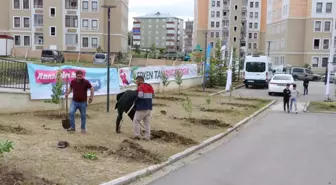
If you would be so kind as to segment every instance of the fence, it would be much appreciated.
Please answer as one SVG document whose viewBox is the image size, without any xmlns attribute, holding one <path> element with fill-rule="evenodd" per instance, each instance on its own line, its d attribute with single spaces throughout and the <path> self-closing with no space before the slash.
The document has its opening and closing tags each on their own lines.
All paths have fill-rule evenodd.
<svg viewBox="0 0 336 185">
<path fill-rule="evenodd" d="M 23 91 L 25 91 L 30 88 L 29 87 L 29 80 L 28 76 L 27 63 L 22 61 L 0 58 L 0 88 L 4 88 L 23 89 Z"/>
</svg>

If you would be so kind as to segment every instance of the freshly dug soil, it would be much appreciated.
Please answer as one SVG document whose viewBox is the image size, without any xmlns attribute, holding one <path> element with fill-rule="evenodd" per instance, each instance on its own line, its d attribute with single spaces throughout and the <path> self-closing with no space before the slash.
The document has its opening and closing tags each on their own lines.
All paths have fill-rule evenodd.
<svg viewBox="0 0 336 185">
<path fill-rule="evenodd" d="M 75 146 L 74 149 L 79 152 L 83 153 L 90 152 L 96 152 L 103 153 L 109 150 L 109 148 L 103 146 L 91 145 L 77 145 L 79 146 Z"/>
<path fill-rule="evenodd" d="M 232 107 L 231 109 L 209 109 L 202 107 L 200 110 L 204 112 L 208 112 L 221 113 L 226 113 L 239 115 L 240 113 L 240 112 L 236 110 Z"/>
<path fill-rule="evenodd" d="M 46 112 L 34 112 L 34 114 L 32 115 L 39 117 L 51 119 L 65 119 L 68 115 L 65 113 L 61 113 L 60 115 L 58 111 L 50 112 L 44 111 Z M 78 113 L 76 113 L 75 116 L 76 119 L 80 118 L 80 114 Z M 87 119 L 91 118 L 91 116 L 87 114 L 87 116 L 86 114 Z"/>
<path fill-rule="evenodd" d="M 29 134 L 30 132 L 30 131 L 24 128 L 20 125 L 16 126 L 4 125 L 0 124 L 0 132 L 5 133 L 23 134 Z"/>
<path fill-rule="evenodd" d="M 158 154 L 152 152 L 146 149 L 145 149 L 139 144 L 135 142 L 128 139 L 126 139 L 122 141 L 117 150 L 113 151 L 109 151 L 109 155 L 115 155 L 120 156 L 128 160 L 134 161 L 142 163 L 157 164 L 163 162 L 163 157 Z"/>
<path fill-rule="evenodd" d="M 153 103 L 153 106 L 156 107 L 167 107 L 168 105 L 167 104 L 157 103 Z"/>
<path fill-rule="evenodd" d="M 265 103 L 263 102 L 268 102 L 269 100 L 260 99 L 256 98 L 251 98 L 239 97 L 234 99 L 237 99 L 235 100 L 248 101 L 259 101 Z"/>
<path fill-rule="evenodd" d="M 187 138 L 176 133 L 172 132 L 168 132 L 161 130 L 151 130 L 151 140 L 159 140 L 170 143 L 176 143 L 182 145 L 194 145 L 199 143 L 189 138 Z"/>
<path fill-rule="evenodd" d="M 155 97 L 155 99 L 165 100 L 177 102 L 175 101 L 183 101 L 184 99 L 183 98 L 173 97 L 165 97 L 157 96 L 159 97 Z"/>
<path fill-rule="evenodd" d="M 11 169 L 6 166 L 0 164 L 0 184 L 3 185 L 60 185 L 60 184 L 50 181 L 46 179 L 32 176 L 27 176 L 29 175 L 24 174 L 16 169 Z"/>
<path fill-rule="evenodd" d="M 219 102 L 219 104 L 224 105 L 228 105 L 236 107 L 240 107 L 253 108 L 258 108 L 258 106 L 252 104 L 240 103 L 235 103 L 223 102 Z"/>
<path fill-rule="evenodd" d="M 203 119 L 187 118 L 182 118 L 172 117 L 175 119 L 186 120 L 190 122 L 190 123 L 202 125 L 212 129 L 225 128 L 229 128 L 233 127 L 231 125 L 221 121 L 217 119 Z"/>
</svg>

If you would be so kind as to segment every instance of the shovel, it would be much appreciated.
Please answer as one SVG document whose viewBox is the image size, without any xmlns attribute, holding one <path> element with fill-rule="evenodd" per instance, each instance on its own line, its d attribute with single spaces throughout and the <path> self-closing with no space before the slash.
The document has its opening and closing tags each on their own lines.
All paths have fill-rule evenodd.
<svg viewBox="0 0 336 185">
<path fill-rule="evenodd" d="M 62 120 L 62 125 L 64 129 L 69 129 L 70 127 L 69 113 L 68 110 L 68 97 L 65 97 L 66 101 L 66 118 Z M 68 90 L 68 78 L 66 78 L 66 93 Z"/>
</svg>

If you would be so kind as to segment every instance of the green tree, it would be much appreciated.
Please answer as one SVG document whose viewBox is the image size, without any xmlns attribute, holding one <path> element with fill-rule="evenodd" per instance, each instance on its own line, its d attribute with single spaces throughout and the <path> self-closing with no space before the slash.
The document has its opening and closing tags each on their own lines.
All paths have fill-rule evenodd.
<svg viewBox="0 0 336 185">
<path fill-rule="evenodd" d="M 168 76 L 162 71 L 161 74 L 161 79 L 163 86 L 163 97 L 164 95 L 164 88 L 165 88 L 166 86 L 167 88 L 170 83 Z"/>
<path fill-rule="evenodd" d="M 51 100 L 44 101 L 47 103 L 50 103 L 59 105 L 59 115 L 61 115 L 60 110 L 61 109 L 60 105 L 62 93 L 62 89 L 63 87 L 61 73 L 62 75 L 62 71 L 61 69 L 56 72 L 56 83 L 52 88 Z"/>
<path fill-rule="evenodd" d="M 180 70 L 176 70 L 174 75 L 175 79 L 175 81 L 179 86 L 179 92 L 181 95 L 181 85 L 183 82 L 183 78 L 182 80 L 183 76 L 183 72 Z"/>
<path fill-rule="evenodd" d="M 139 54 L 139 56 L 141 52 L 140 47 L 139 45 L 135 45 L 135 53 Z"/>
<path fill-rule="evenodd" d="M 96 50 L 98 54 L 99 53 L 103 53 L 104 52 L 101 46 L 98 46 Z"/>
<path fill-rule="evenodd" d="M 186 97 L 182 103 L 182 106 L 187 113 L 188 114 L 188 118 L 191 119 L 192 117 L 192 110 L 193 110 L 191 98 L 190 100 L 189 96 L 186 96 Z"/>
</svg>

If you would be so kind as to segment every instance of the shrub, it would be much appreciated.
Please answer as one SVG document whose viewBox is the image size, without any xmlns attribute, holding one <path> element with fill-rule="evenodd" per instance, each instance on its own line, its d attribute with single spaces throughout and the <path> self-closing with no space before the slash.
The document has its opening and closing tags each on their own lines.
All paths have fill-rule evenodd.
<svg viewBox="0 0 336 185">
<path fill-rule="evenodd" d="M 187 95 L 185 99 L 182 103 L 182 106 L 184 109 L 188 114 L 188 118 L 191 119 L 192 113 L 192 102 L 191 100 Z"/>
<path fill-rule="evenodd" d="M 208 107 L 208 109 L 210 109 L 211 101 L 212 103 L 212 98 L 210 96 L 205 99 L 207 100 L 205 100 Z"/>
<path fill-rule="evenodd" d="M 13 146 L 13 142 L 11 141 L 5 140 L 7 141 L 0 141 L 0 158 L 3 158 L 4 154 L 4 153 L 8 153 L 12 150 L 10 149 L 14 149 Z"/>
<path fill-rule="evenodd" d="M 161 78 L 160 76 L 163 86 L 163 97 L 164 95 L 164 87 L 167 87 L 169 84 L 170 83 L 168 79 L 169 79 L 167 75 L 163 72 L 161 74 Z"/>
<path fill-rule="evenodd" d="M 181 78 L 183 78 L 183 74 L 181 70 L 176 70 L 175 73 L 174 77 L 175 75 L 175 81 L 179 86 L 179 93 L 181 93 L 181 84 L 183 83 L 183 79 Z"/>
</svg>

